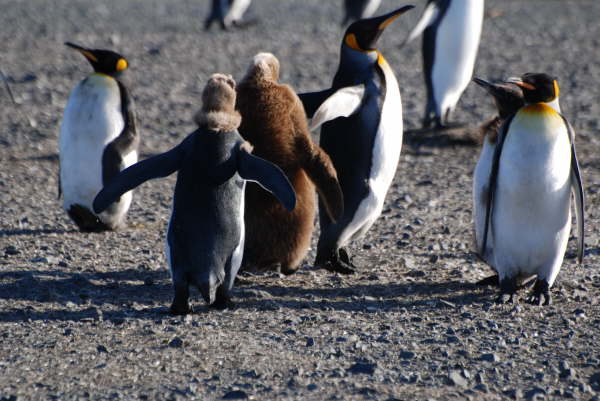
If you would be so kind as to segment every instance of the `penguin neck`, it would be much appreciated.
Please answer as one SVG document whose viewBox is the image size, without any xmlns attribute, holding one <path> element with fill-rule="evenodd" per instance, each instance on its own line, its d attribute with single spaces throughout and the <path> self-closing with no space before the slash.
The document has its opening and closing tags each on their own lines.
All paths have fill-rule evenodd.
<svg viewBox="0 0 600 401">
<path fill-rule="evenodd" d="M 336 83 L 342 83 L 346 84 L 355 79 L 357 75 L 364 79 L 364 75 L 362 75 L 376 64 L 380 53 L 376 50 L 368 51 L 360 51 L 352 49 L 343 43 L 341 50 L 339 67 L 335 79 Z"/>
<path fill-rule="evenodd" d="M 95 72 L 91 75 L 95 75 L 104 78 L 112 79 L 117 80 L 115 77 L 101 72 Z"/>
</svg>

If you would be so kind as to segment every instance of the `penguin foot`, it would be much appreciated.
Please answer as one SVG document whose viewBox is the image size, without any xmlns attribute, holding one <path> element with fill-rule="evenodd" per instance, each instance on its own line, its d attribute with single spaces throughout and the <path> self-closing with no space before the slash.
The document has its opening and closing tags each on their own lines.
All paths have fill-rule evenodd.
<svg viewBox="0 0 600 401">
<path fill-rule="evenodd" d="M 529 303 L 540 306 L 545 306 L 551 304 L 551 297 L 549 291 L 549 286 L 547 281 L 538 279 L 535 283 L 532 295 L 528 299 Z"/>
<path fill-rule="evenodd" d="M 475 284 L 479 286 L 499 286 L 499 276 L 497 275 L 492 275 L 476 282 Z"/>
<path fill-rule="evenodd" d="M 511 278 L 506 278 L 500 281 L 500 294 L 496 302 L 500 304 L 515 303 L 516 301 L 517 282 L 516 277 Z"/>
<path fill-rule="evenodd" d="M 230 299 L 229 291 L 225 289 L 226 288 L 222 285 L 217 288 L 216 292 L 215 301 L 209 305 L 210 308 L 218 310 L 222 310 L 234 307 L 235 303 Z"/>
<path fill-rule="evenodd" d="M 72 219 L 82 232 L 99 232 L 112 230 L 113 229 L 98 219 L 98 216 L 91 212 L 90 210 L 83 206 L 78 204 L 73 204 L 69 209 L 67 213 L 71 219 Z"/>
<path fill-rule="evenodd" d="M 182 284 L 175 286 L 175 293 L 174 298 L 172 304 L 170 308 L 170 313 L 174 315 L 183 315 L 194 312 L 192 308 L 189 304 L 189 289 L 187 284 Z"/>
</svg>

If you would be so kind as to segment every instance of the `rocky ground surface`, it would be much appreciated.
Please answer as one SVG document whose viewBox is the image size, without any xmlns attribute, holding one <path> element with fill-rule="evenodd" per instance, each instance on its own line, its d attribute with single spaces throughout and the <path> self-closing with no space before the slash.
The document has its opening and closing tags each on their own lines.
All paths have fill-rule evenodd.
<svg viewBox="0 0 600 401">
<path fill-rule="evenodd" d="M 582 266 L 575 265 L 573 240 L 553 292 L 554 304 L 543 308 L 523 302 L 528 290 L 522 290 L 519 305 L 496 305 L 496 290 L 473 285 L 491 272 L 472 253 L 471 179 L 479 148 L 438 140 L 422 140 L 414 135 L 406 138 L 397 174 L 382 215 L 368 235 L 350 246 L 361 271 L 350 277 L 312 268 L 314 248 L 298 273 L 288 278 L 274 274 L 244 275 L 234 292 L 237 307 L 223 311 L 209 310 L 194 292 L 195 314 L 182 318 L 166 314 L 172 293 L 162 250 L 175 177 L 153 181 L 136 190 L 127 230 L 87 235 L 76 231 L 57 201 L 57 133 L 69 90 L 91 70 L 84 58 L 61 44 L 67 40 L 93 47 L 113 48 L 126 55 L 131 62 L 130 85 L 138 107 L 144 157 L 169 149 L 193 129 L 192 116 L 199 104 L 202 85 L 212 72 L 228 72 L 239 80 L 254 53 L 270 50 L 281 59 L 283 80 L 303 92 L 327 87 L 337 66 L 342 16 L 341 1 L 299 1 L 255 0 L 249 16 L 260 22 L 242 31 L 202 31 L 208 1 L 174 0 L 45 1 L 0 0 L 0 68 L 9 79 L 17 105 L 0 89 L 0 400 L 57 399 L 278 399 L 282 400 L 569 399 L 597 400 L 600 396 L 599 227 L 600 141 L 598 134 L 600 63 L 600 3 L 594 0 L 488 0 L 476 75 L 496 79 L 531 71 L 547 71 L 560 77 L 562 110 L 574 125 L 587 198 L 586 255 Z M 418 42 L 398 48 L 421 13 L 422 1 L 417 9 L 397 20 L 383 35 L 380 48 L 397 73 L 403 94 L 405 127 L 417 129 L 425 102 Z M 462 99 L 454 119 L 476 125 L 493 114 L 492 102 L 479 88 L 470 85 Z M 406 3 L 384 0 L 381 12 Z"/>
</svg>

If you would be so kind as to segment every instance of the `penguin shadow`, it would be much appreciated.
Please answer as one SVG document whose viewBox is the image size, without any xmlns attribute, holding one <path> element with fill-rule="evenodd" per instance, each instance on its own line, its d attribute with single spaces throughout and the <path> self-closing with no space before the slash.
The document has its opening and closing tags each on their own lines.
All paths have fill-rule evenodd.
<svg viewBox="0 0 600 401">
<path fill-rule="evenodd" d="M 480 145 L 480 127 L 477 125 L 463 124 L 457 124 L 446 127 L 420 128 L 404 130 L 403 143 L 418 151 L 422 147 L 446 148 L 458 146 L 472 147 L 476 147 Z"/>
<path fill-rule="evenodd" d="M 79 230 L 73 228 L 69 229 L 53 228 L 48 229 L 22 229 L 0 230 L 0 238 L 4 237 L 23 236 L 33 236 L 45 234 L 67 234 L 79 232 Z"/>
<path fill-rule="evenodd" d="M 490 302 L 490 290 L 477 284 L 461 281 L 452 280 L 443 282 L 427 282 L 385 283 L 362 284 L 346 288 L 309 288 L 294 286 L 272 285 L 264 284 L 235 288 L 234 296 L 236 301 L 236 308 L 242 308 L 265 310 L 276 309 L 280 307 L 299 310 L 308 309 L 336 310 L 350 312 L 362 312 L 389 311 L 404 308 L 421 311 L 429 311 L 443 309 L 458 309 L 461 305 L 486 304 Z"/>
<path fill-rule="evenodd" d="M 27 320 L 45 320 L 78 321 L 101 318 L 119 323 L 126 318 L 141 318 L 151 319 L 167 312 L 172 295 L 172 288 L 167 271 L 157 270 L 128 269 L 112 272 L 92 272 L 74 273 L 57 270 L 24 270 L 0 271 L 0 300 L 10 301 L 4 305 L 16 304 L 13 309 L 3 308 L 0 312 L 0 322 L 11 322 Z"/>
</svg>

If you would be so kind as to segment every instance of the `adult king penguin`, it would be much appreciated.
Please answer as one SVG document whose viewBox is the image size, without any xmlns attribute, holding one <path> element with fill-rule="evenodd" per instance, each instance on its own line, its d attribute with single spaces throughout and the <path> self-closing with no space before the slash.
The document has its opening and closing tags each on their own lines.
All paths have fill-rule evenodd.
<svg viewBox="0 0 600 401">
<path fill-rule="evenodd" d="M 245 180 L 253 180 L 276 196 L 288 210 L 293 210 L 296 202 L 294 190 L 284 174 L 277 166 L 251 154 L 252 147 L 237 132 L 241 117 L 235 110 L 235 83 L 231 77 L 221 74 L 213 74 L 202 93 L 203 106 L 196 117 L 197 129 L 171 150 L 138 163 L 123 171 L 97 195 L 94 204 L 95 211 L 101 211 L 111 202 L 125 192 L 152 178 L 164 177 L 178 171 L 173 200 L 173 207 L 168 229 L 166 251 L 174 287 L 174 297 L 170 312 L 177 314 L 185 314 L 191 311 L 188 301 L 190 284 L 198 287 L 207 304 L 221 308 L 230 304 L 229 294 L 242 260 L 245 234 L 244 225 L 244 196 Z"/>
<path fill-rule="evenodd" d="M 109 50 L 89 49 L 67 42 L 65 44 L 81 53 L 92 65 L 94 72 L 78 84 L 70 94 L 61 125 L 59 141 L 60 175 L 59 193 L 62 192 L 64 209 L 82 231 L 92 231 L 113 230 L 123 225 L 132 199 L 132 193 L 128 192 L 111 204 L 103 213 L 95 214 L 91 211 L 94 197 L 102 187 L 110 182 L 120 171 L 136 162 L 138 157 L 139 137 L 136 128 L 134 105 L 125 86 L 118 77 L 130 66 L 127 60 L 119 54 Z"/>
<path fill-rule="evenodd" d="M 371 17 L 377 10 L 381 3 L 381 0 L 344 0 L 345 16 L 342 22 L 342 26 L 344 26 L 350 22 Z"/>
<path fill-rule="evenodd" d="M 241 23 L 243 15 L 247 10 L 252 0 L 212 0 L 211 9 L 209 16 L 205 22 L 205 30 L 209 30 L 213 22 L 218 21 L 222 29 L 225 30 L 233 26 L 238 25 Z"/>
<path fill-rule="evenodd" d="M 449 118 L 464 91 L 471 79 L 475 63 L 480 40 L 484 14 L 484 0 L 428 0 L 421 18 L 404 43 L 410 42 L 424 32 L 422 47 L 424 77 L 427 91 L 427 103 L 423 123 L 423 127 L 427 128 L 434 124 L 437 128 L 448 125 Z"/>
<path fill-rule="evenodd" d="M 517 288 L 517 280 L 535 276 L 536 280 L 529 302 L 546 305 L 551 302 L 549 290 L 554 282 L 562 264 L 571 226 L 571 191 L 574 196 L 578 238 L 578 262 L 582 261 L 584 249 L 584 197 L 582 183 L 575 150 L 573 129 L 568 122 L 552 105 L 558 104 L 559 88 L 556 79 L 546 74 L 528 73 L 519 78 L 513 78 L 508 81 L 519 86 L 523 93 L 525 104 L 515 115 L 504 122 L 497 141 L 488 182 L 486 209 L 475 212 L 485 216 L 480 253 L 485 258 L 489 242 L 492 250 L 490 262 L 499 275 L 500 287 L 499 302 L 513 301 Z M 476 202 L 474 207 L 479 208 L 482 204 Z"/>
<path fill-rule="evenodd" d="M 340 63 L 331 88 L 320 92 L 300 94 L 308 116 L 312 117 L 311 129 L 316 129 L 322 124 L 320 145 L 329 155 L 336 169 L 344 197 L 344 214 L 335 222 L 320 208 L 320 233 L 315 264 L 332 271 L 349 274 L 355 269 L 344 247 L 348 242 L 365 234 L 381 213 L 385 198 L 395 174 L 401 150 L 403 133 L 402 108 L 399 87 L 393 71 L 382 55 L 376 48 L 377 41 L 386 27 L 398 17 L 414 6 L 406 6 L 382 16 L 355 22 L 347 28 L 341 46 Z"/>
<path fill-rule="evenodd" d="M 499 131 L 505 121 L 516 113 L 524 104 L 523 94 L 521 90 L 516 84 L 503 82 L 493 83 L 480 78 L 473 78 L 475 83 L 486 90 L 493 98 L 497 108 L 498 114 L 483 124 L 480 128 L 480 138 L 482 147 L 479 159 L 474 172 L 473 189 L 473 194 L 475 233 L 475 240 L 477 249 L 481 249 L 482 241 L 482 234 L 484 229 L 485 215 L 487 200 L 487 183 L 489 179 L 493 157 Z M 489 284 L 498 285 L 498 275 L 494 275 L 478 282 L 479 286 Z M 483 255 L 481 255 L 483 260 L 490 264 L 492 249 L 488 242 L 488 246 Z"/>
</svg>

